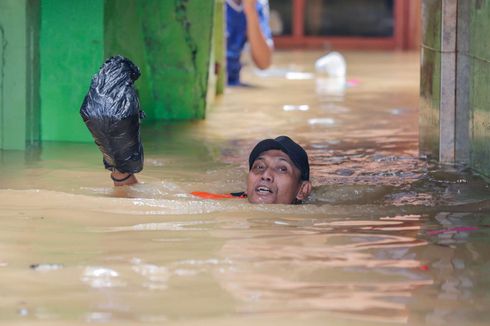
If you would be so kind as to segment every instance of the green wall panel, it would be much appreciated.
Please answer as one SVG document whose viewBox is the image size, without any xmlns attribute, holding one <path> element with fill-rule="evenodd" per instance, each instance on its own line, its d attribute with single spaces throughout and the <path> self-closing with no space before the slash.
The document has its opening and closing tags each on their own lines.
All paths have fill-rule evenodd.
<svg viewBox="0 0 490 326">
<path fill-rule="evenodd" d="M 103 43 L 103 0 L 41 0 L 41 9 L 40 61 L 41 65 L 40 89 L 41 97 L 41 135 L 43 141 L 93 141 L 79 114 L 79 110 L 83 99 L 88 90 L 91 78 L 98 70 L 104 58 Z"/>
<path fill-rule="evenodd" d="M 490 94 L 490 63 L 477 59 L 472 59 L 472 65 L 471 84 L 476 86 L 470 88 L 470 100 L 472 111 L 471 136 L 471 163 L 472 167 L 490 177 L 490 103 L 488 94 Z"/>
<path fill-rule="evenodd" d="M 420 100 L 419 122 L 420 134 L 419 132 L 420 148 L 421 154 L 430 156 L 434 158 L 438 158 L 439 148 L 439 119 L 440 103 L 441 81 L 441 15 L 442 9 L 440 0 L 422 0 L 422 34 L 420 90 L 421 102 Z"/>
<path fill-rule="evenodd" d="M 441 83 L 441 53 L 433 50 L 422 47 L 421 64 L 420 102 L 419 117 L 419 146 L 421 154 L 437 159 L 439 151 L 439 122 Z"/>
<path fill-rule="evenodd" d="M 27 82 L 26 95 L 26 145 L 29 146 L 38 145 L 41 139 L 40 130 L 40 81 L 39 42 L 40 20 L 40 0 L 27 0 L 26 17 L 27 15 L 26 42 L 26 78 Z"/>
<path fill-rule="evenodd" d="M 214 56 L 217 67 L 216 71 L 217 75 L 216 88 L 216 94 L 223 94 L 226 83 L 226 43 L 225 30 L 226 26 L 225 17 L 225 0 L 217 0 L 216 5 L 214 25 L 214 39 L 213 43 L 214 47 Z"/>
<path fill-rule="evenodd" d="M 147 121 L 162 120 L 201 119 L 205 114 L 211 52 L 214 12 L 214 1 L 195 1 L 181 0 L 169 1 L 149 0 L 145 1 L 129 0 L 106 0 L 105 28 L 105 56 L 120 54 L 128 57 L 141 67 L 143 75 L 141 81 L 137 82 L 143 109 L 147 114 Z"/>
<path fill-rule="evenodd" d="M 471 2 L 469 14 L 470 14 L 469 20 L 470 26 L 470 54 L 478 58 L 490 61 L 490 42 L 488 42 L 488 36 L 490 32 L 490 5 L 489 1 L 475 0 L 465 0 Z"/>
<path fill-rule="evenodd" d="M 0 68 L 1 70 L 1 87 L 0 91 L 2 98 L 1 107 L 2 113 L 1 138 L 2 142 L 1 147 L 4 149 L 24 149 L 26 141 L 26 127 L 25 129 L 26 113 L 26 55 L 25 51 L 26 41 L 26 0 L 10 0 L 1 2 L 0 14 L 2 41 L 2 60 Z"/>
<path fill-rule="evenodd" d="M 435 50 L 441 50 L 441 26 L 442 0 L 422 0 L 422 16 L 421 14 L 422 22 L 422 44 Z"/>
<path fill-rule="evenodd" d="M 0 149 L 25 149 L 26 145 L 40 141 L 72 141 L 93 142 L 92 138 L 79 115 L 79 109 L 93 76 L 108 56 L 122 54 L 133 60 L 142 69 L 142 77 L 136 84 L 148 120 L 204 119 L 206 107 L 213 98 L 206 99 L 210 71 L 215 68 L 212 58 L 212 44 L 215 1 L 103 0 L 0 0 Z"/>
<path fill-rule="evenodd" d="M 208 79 L 214 11 L 214 1 L 190 1 L 186 0 L 166 1 L 153 0 L 143 2 L 143 14 L 145 18 L 143 26 L 149 66 L 151 70 L 155 113 L 156 119 L 201 119 L 205 117 L 207 87 Z"/>
<path fill-rule="evenodd" d="M 3 114 L 4 116 L 4 104 L 5 98 L 4 94 L 5 76 L 4 69 L 5 71 L 5 64 L 4 60 L 5 56 L 5 52 L 4 47 L 6 46 L 6 42 L 5 33 L 3 25 L 1 25 L 0 30 L 0 149 L 4 149 L 4 136 L 5 130 Z"/>
<path fill-rule="evenodd" d="M 39 123 L 36 119 L 38 110 L 38 95 L 36 78 L 37 64 L 32 58 L 37 56 L 37 43 L 35 36 L 38 28 L 36 12 L 39 1 L 27 0 L 0 0 L 0 149 L 11 149 L 24 150 L 27 144 L 39 139 L 37 132 Z"/>
<path fill-rule="evenodd" d="M 145 121 L 150 121 L 155 120 L 155 112 L 153 104 L 151 85 L 151 71 L 148 67 L 145 46 L 145 42 L 143 32 L 141 8 L 140 1 L 136 0 L 106 0 L 104 10 L 104 54 L 105 58 L 117 55 L 122 55 L 132 60 L 141 69 L 141 76 L 135 83 L 140 99 L 142 109 L 145 111 L 146 117 Z"/>
<path fill-rule="evenodd" d="M 490 100 L 489 96 L 490 92 L 490 45 L 488 41 L 488 36 L 490 33 L 490 3 L 487 1 L 469 0 L 470 4 L 469 16 L 468 18 L 470 29 L 469 55 L 470 59 L 470 72 L 469 99 L 471 114 L 471 147 L 470 158 L 471 166 L 487 176 L 490 176 Z"/>
</svg>

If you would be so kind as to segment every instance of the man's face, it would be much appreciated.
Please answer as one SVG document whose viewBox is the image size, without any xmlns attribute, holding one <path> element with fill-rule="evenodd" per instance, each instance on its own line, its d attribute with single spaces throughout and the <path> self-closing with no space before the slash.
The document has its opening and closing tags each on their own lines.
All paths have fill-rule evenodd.
<svg viewBox="0 0 490 326">
<path fill-rule="evenodd" d="M 301 174 L 300 170 L 296 167 L 287 154 L 279 150 L 269 150 L 260 154 L 254 162 L 248 174 L 247 183 L 247 195 L 249 202 L 254 203 L 279 204 L 293 204 L 298 195 L 304 182 L 300 179 Z M 305 199 L 300 195 L 298 199 Z"/>
</svg>

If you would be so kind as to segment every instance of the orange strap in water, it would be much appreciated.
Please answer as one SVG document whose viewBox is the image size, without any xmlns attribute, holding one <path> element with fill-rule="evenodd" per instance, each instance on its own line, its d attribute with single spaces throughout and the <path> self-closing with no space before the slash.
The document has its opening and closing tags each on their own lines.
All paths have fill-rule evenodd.
<svg viewBox="0 0 490 326">
<path fill-rule="evenodd" d="M 229 194 L 218 194 L 206 192 L 202 192 L 196 191 L 195 192 L 191 192 L 191 194 L 204 199 L 218 199 L 237 198 L 245 198 L 245 196 L 243 195 L 235 196 L 237 195 Z"/>
</svg>

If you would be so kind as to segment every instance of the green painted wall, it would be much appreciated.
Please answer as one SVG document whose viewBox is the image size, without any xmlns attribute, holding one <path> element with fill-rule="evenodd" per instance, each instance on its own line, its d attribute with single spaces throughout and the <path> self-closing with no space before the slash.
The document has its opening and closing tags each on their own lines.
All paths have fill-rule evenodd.
<svg viewBox="0 0 490 326">
<path fill-rule="evenodd" d="M 147 62 L 147 52 L 145 46 L 145 39 L 143 33 L 143 20 L 141 3 L 137 0 L 106 0 L 104 10 L 104 56 L 107 58 L 119 54 L 129 58 L 140 68 L 142 74 L 135 85 L 137 87 L 142 108 L 146 114 L 145 122 L 155 120 L 155 109 L 153 105 L 151 82 L 151 70 Z"/>
<path fill-rule="evenodd" d="M 40 52 L 39 48 L 40 28 L 40 0 L 27 0 L 27 6 L 26 10 L 27 20 L 27 27 L 26 32 L 27 45 L 26 49 L 27 53 L 26 58 L 27 87 L 26 102 L 26 146 L 39 145 L 41 140 L 40 125 L 41 114 L 40 113 Z"/>
<path fill-rule="evenodd" d="M 133 60 L 142 68 L 144 76 L 137 85 L 140 92 L 142 107 L 147 114 L 147 121 L 161 120 L 203 119 L 205 115 L 210 61 L 211 63 L 213 23 L 215 7 L 214 1 L 199 1 L 179 0 L 171 1 L 149 0 L 144 1 L 130 0 L 106 0 L 105 7 L 105 56 L 121 54 Z"/>
<path fill-rule="evenodd" d="M 426 155 L 434 158 L 438 158 L 439 148 L 439 118 L 441 83 L 441 0 L 424 0 L 422 3 L 422 35 L 421 58 L 421 77 L 420 94 L 421 98 L 419 115 L 420 141 L 420 151 L 422 155 Z"/>
<path fill-rule="evenodd" d="M 199 1 L 177 0 L 172 2 L 155 0 L 150 2 L 146 2 L 143 13 L 146 17 L 144 27 L 147 45 L 148 57 L 153 59 L 148 62 L 152 70 L 153 94 L 156 115 L 156 119 L 200 119 L 205 117 L 207 87 L 209 68 L 214 10 L 214 1 Z"/>
<path fill-rule="evenodd" d="M 214 47 L 215 62 L 217 66 L 216 69 L 217 78 L 216 83 L 216 94 L 220 95 L 224 93 L 224 89 L 226 84 L 226 38 L 225 34 L 226 30 L 225 13 L 225 0 L 217 0 L 216 3 L 215 15 L 214 28 L 214 39 L 213 43 Z"/>
<path fill-rule="evenodd" d="M 471 121 L 470 130 L 471 147 L 470 154 L 470 160 L 472 167 L 490 177 L 490 87 L 490 44 L 488 41 L 488 35 L 490 35 L 490 5 L 489 1 L 474 0 L 466 0 L 470 2 L 468 22 L 470 38 L 468 55 L 470 59 L 469 100 Z"/>
<path fill-rule="evenodd" d="M 37 75 L 38 63 L 35 59 L 38 53 L 36 33 L 38 29 L 38 1 L 30 0 L 0 0 L 0 149 L 12 149 L 23 150 L 29 144 L 39 140 L 38 117 L 39 108 Z"/>
<path fill-rule="evenodd" d="M 226 59 L 225 38 L 226 40 L 225 31 L 225 0 L 215 0 L 214 19 L 213 25 L 209 65 L 208 83 L 206 101 L 206 110 L 210 109 L 214 103 L 217 95 L 223 94 L 226 80 Z"/>
<path fill-rule="evenodd" d="M 90 84 L 90 80 L 108 56 L 122 54 L 136 62 L 142 71 L 142 76 L 136 85 L 141 98 L 142 106 L 148 117 L 146 121 L 165 120 L 201 119 L 205 117 L 206 107 L 214 99 L 214 84 L 209 86 L 210 72 L 214 70 L 213 28 L 217 1 L 164 0 L 0 0 L 0 149 L 24 149 L 27 144 L 43 141 L 72 141 L 93 142 L 92 138 L 79 115 L 79 108 Z M 211 89 L 213 96 L 207 98 Z"/>
<path fill-rule="evenodd" d="M 41 65 L 40 91 L 41 97 L 41 135 L 43 141 L 92 141 L 92 138 L 79 115 L 80 106 L 89 86 L 91 78 L 97 71 L 104 60 L 103 39 L 103 0 L 41 0 L 41 7 L 40 59 Z"/>
</svg>

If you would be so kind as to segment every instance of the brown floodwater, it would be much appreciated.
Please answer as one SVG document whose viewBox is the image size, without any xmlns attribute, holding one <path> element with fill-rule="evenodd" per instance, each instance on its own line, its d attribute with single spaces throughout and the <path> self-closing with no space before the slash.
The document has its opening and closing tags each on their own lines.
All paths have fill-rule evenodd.
<svg viewBox="0 0 490 326">
<path fill-rule="evenodd" d="M 129 188 L 114 189 L 95 144 L 43 143 L 40 148 L 22 152 L 0 150 L 0 324 L 55 325 L 98 323 L 110 325 L 140 324 L 197 325 L 391 325 L 487 325 L 490 318 L 490 250 L 490 191 L 484 179 L 461 166 L 439 166 L 418 156 L 419 61 L 417 53 L 387 52 L 344 52 L 348 67 L 345 81 L 316 74 L 313 67 L 321 52 L 276 52 L 273 68 L 259 73 L 247 65 L 242 75 L 247 87 L 229 88 L 209 109 L 204 121 L 144 125 L 145 167 L 138 177 L 141 183 Z M 190 195 L 191 191 L 230 192 L 244 190 L 248 153 L 257 141 L 286 133 L 305 147 L 310 156 L 314 192 L 307 204 L 299 206 L 275 205 L 252 205 L 241 199 L 205 200 Z"/>
</svg>

